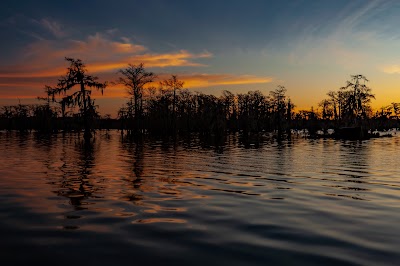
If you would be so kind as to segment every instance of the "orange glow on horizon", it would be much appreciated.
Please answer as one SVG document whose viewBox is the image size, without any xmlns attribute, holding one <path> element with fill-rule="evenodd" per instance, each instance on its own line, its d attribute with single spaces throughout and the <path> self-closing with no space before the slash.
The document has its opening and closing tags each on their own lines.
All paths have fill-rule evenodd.
<svg viewBox="0 0 400 266">
<path fill-rule="evenodd" d="M 8 73 L 3 71 L 2 73 L 0 70 L 0 78 L 33 78 L 54 77 L 58 77 L 64 75 L 66 72 L 66 68 L 58 67 L 52 67 L 50 68 L 38 70 L 32 70 L 16 69 L 12 72 Z M 1 86 L 4 84 L 2 83 L 0 85 Z"/>
<path fill-rule="evenodd" d="M 203 88 L 215 86 L 232 85 L 261 84 L 272 82 L 273 79 L 269 77 L 260 77 L 248 75 L 213 74 L 182 74 L 177 77 L 184 82 L 184 88 L 194 89 L 197 88 Z M 44 96 L 43 90 L 46 84 L 42 80 L 34 81 L 25 81 L 8 83 L 9 82 L 2 83 L 0 78 L 0 88 L 9 88 L 1 92 L 0 93 L 0 98 L 33 98 L 39 96 Z M 111 98 L 124 97 L 128 96 L 126 88 L 121 85 L 114 85 L 110 84 L 104 91 L 104 95 Z M 158 87 L 159 81 L 169 78 L 170 74 L 162 74 L 152 83 L 148 85 L 151 86 Z M 101 93 L 93 89 L 93 96 L 101 96 Z M 112 80 L 117 80 L 117 74 L 112 75 Z M 16 94 L 15 91 L 17 87 L 21 94 Z M 57 82 L 57 78 L 54 78 L 53 86 Z M 33 75 L 31 76 L 35 77 L 37 76 Z"/>
<path fill-rule="evenodd" d="M 217 86 L 226 85 L 235 85 L 256 84 L 263 84 L 272 82 L 274 78 L 268 77 L 260 77 L 249 75 L 242 75 L 220 74 L 194 74 L 192 75 L 188 75 L 179 77 L 185 82 L 185 87 L 192 88 L 197 88 Z"/>
</svg>

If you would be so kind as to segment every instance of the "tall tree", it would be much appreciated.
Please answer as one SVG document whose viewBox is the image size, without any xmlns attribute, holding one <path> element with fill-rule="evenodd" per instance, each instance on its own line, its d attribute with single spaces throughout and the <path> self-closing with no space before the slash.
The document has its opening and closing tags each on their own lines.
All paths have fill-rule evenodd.
<svg viewBox="0 0 400 266">
<path fill-rule="evenodd" d="M 339 97 L 339 92 L 331 91 L 330 91 L 326 94 L 330 97 L 329 101 L 333 108 L 333 113 L 334 119 L 335 121 L 339 119 L 341 114 L 340 111 L 341 111 Z"/>
<path fill-rule="evenodd" d="M 98 82 L 98 77 L 88 75 L 85 64 L 79 59 L 67 58 L 66 56 L 65 60 L 68 61 L 70 65 L 67 69 L 66 75 L 60 78 L 56 87 L 51 91 L 53 95 L 56 94 L 63 94 L 62 102 L 63 106 L 79 106 L 80 114 L 83 118 L 84 130 L 84 139 L 90 139 L 92 127 L 92 111 L 94 108 L 94 102 L 91 98 L 92 87 L 93 88 L 100 90 L 102 94 L 107 85 L 107 82 Z M 78 90 L 68 94 L 67 93 L 77 86 Z"/>
<path fill-rule="evenodd" d="M 182 89 L 184 84 L 184 82 L 178 79 L 177 75 L 172 75 L 170 78 L 162 81 L 160 83 L 161 86 L 165 86 L 168 89 L 173 91 L 172 111 L 172 123 L 173 131 L 177 130 L 176 129 L 176 91 Z"/>
<path fill-rule="evenodd" d="M 234 124 L 237 117 L 236 109 L 236 99 L 235 95 L 231 92 L 227 90 L 224 90 L 221 97 L 220 98 L 223 103 L 224 108 L 225 118 L 228 124 L 228 127 L 231 131 L 234 125 Z"/>
<path fill-rule="evenodd" d="M 332 101 L 325 99 L 318 104 L 318 106 L 322 108 L 321 112 L 322 111 L 321 115 L 323 120 L 327 119 L 331 119 L 332 116 L 334 116 L 334 110 L 335 112 L 333 105 L 334 107 L 333 101 Z"/>
<path fill-rule="evenodd" d="M 273 105 L 274 119 L 275 126 L 277 126 L 278 131 L 278 135 L 281 135 L 282 131 L 283 124 L 284 122 L 287 104 L 286 103 L 286 90 L 284 86 L 278 85 L 278 88 L 273 91 L 270 91 L 271 100 Z"/>
<path fill-rule="evenodd" d="M 361 120 L 367 118 L 367 111 L 369 108 L 369 104 L 371 101 L 371 99 L 375 99 L 375 97 L 371 92 L 371 88 L 367 87 L 365 83 L 369 81 L 365 76 L 358 74 L 360 75 L 351 75 L 351 81 L 347 81 L 346 86 L 341 88 L 344 96 L 344 102 L 343 111 L 348 121 L 354 124 L 359 124 Z"/>
<path fill-rule="evenodd" d="M 131 96 L 130 100 L 130 104 L 133 105 L 133 111 L 135 113 L 130 115 L 134 118 L 135 132 L 137 133 L 141 132 L 142 128 L 141 123 L 143 115 L 143 94 L 144 86 L 149 83 L 153 82 L 155 78 L 155 74 L 152 72 L 147 72 L 144 68 L 144 64 L 140 63 L 139 65 L 128 64 L 128 67 L 124 69 L 118 71 L 122 76 L 116 82 L 125 86 L 129 95 Z"/>
<path fill-rule="evenodd" d="M 51 103 L 55 102 L 54 90 L 53 88 L 49 86 L 45 86 L 44 91 L 46 95 L 45 97 L 40 97 L 42 96 L 37 97 L 38 99 L 39 100 L 46 101 L 46 104 L 42 105 L 33 106 L 33 110 L 35 119 L 36 121 L 35 125 L 37 130 L 41 132 L 47 133 L 51 132 L 55 129 L 53 124 L 52 126 L 52 121 L 57 115 L 56 109 L 52 108 Z"/>
</svg>

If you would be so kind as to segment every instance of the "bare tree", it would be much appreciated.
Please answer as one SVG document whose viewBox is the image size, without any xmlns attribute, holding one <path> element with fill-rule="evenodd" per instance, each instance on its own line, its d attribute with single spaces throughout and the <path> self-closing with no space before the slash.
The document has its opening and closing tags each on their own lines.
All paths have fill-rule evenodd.
<svg viewBox="0 0 400 266">
<path fill-rule="evenodd" d="M 336 122 L 340 117 L 341 115 L 341 107 L 339 99 L 339 92 L 331 91 L 330 90 L 327 94 L 329 97 L 329 101 L 332 106 L 333 110 L 333 117 Z"/>
<path fill-rule="evenodd" d="M 275 126 L 277 126 L 278 131 L 278 135 L 281 135 L 282 131 L 283 121 L 285 118 L 286 106 L 287 108 L 286 99 L 286 90 L 284 86 L 278 85 L 278 88 L 273 91 L 270 91 L 270 94 L 273 107 L 274 116 L 274 120 Z"/>
<path fill-rule="evenodd" d="M 355 124 L 359 123 L 363 119 L 367 118 L 367 113 L 371 99 L 375 99 L 375 96 L 371 92 L 371 88 L 367 87 L 365 83 L 369 81 L 365 76 L 361 75 L 351 75 L 351 81 L 347 81 L 346 86 L 341 88 L 344 98 L 344 103 L 343 110 L 344 114 L 348 120 Z"/>
<path fill-rule="evenodd" d="M 168 89 L 173 91 L 172 113 L 172 117 L 173 131 L 177 130 L 176 129 L 176 91 L 182 89 L 184 84 L 184 82 L 178 79 L 177 75 L 172 75 L 170 78 L 162 81 L 160 83 L 161 86 L 165 86 Z"/>
<path fill-rule="evenodd" d="M 136 133 L 141 131 L 141 122 L 143 114 L 143 94 L 144 86 L 149 83 L 153 82 L 156 76 L 153 72 L 148 72 L 144 69 L 144 65 L 145 64 L 141 63 L 138 65 L 129 64 L 127 68 L 117 71 L 123 76 L 118 79 L 116 83 L 121 84 L 125 86 L 130 97 L 130 104 L 133 105 L 133 110 L 134 114 L 131 114 L 134 120 L 135 129 Z"/>
<path fill-rule="evenodd" d="M 322 119 L 331 119 L 332 116 L 334 116 L 334 105 L 333 101 L 332 101 L 325 99 L 318 104 L 318 105 L 322 110 Z"/>
</svg>

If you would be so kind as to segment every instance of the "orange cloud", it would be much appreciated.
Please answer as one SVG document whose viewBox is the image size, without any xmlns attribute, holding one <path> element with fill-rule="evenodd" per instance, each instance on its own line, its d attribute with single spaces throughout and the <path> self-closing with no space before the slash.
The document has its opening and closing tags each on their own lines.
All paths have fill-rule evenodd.
<svg viewBox="0 0 400 266">
<path fill-rule="evenodd" d="M 193 74 L 189 75 L 183 75 L 178 77 L 185 82 L 185 87 L 190 88 L 197 88 L 217 86 L 226 85 L 235 85 L 254 84 L 258 84 L 269 83 L 273 81 L 273 78 L 269 77 L 259 77 L 251 75 L 243 75 L 221 74 Z"/>
<path fill-rule="evenodd" d="M 53 77 L 57 77 L 65 74 L 66 72 L 66 68 L 64 67 L 47 67 L 40 69 L 39 69 L 35 67 L 30 68 L 26 66 L 13 66 L 11 67 L 4 67 L 0 68 L 0 78 L 36 78 Z"/>
<path fill-rule="evenodd" d="M 122 41 L 123 42 L 114 41 L 101 34 L 97 33 L 93 35 L 88 36 L 86 40 L 65 40 L 61 41 L 57 40 L 39 40 L 27 46 L 25 49 L 23 58 L 43 64 L 44 63 L 51 63 L 58 62 L 66 56 L 68 57 L 89 58 L 93 60 L 111 58 L 122 54 L 126 56 L 142 53 L 148 49 L 144 46 Z"/>
<path fill-rule="evenodd" d="M 16 65 L 0 66 L 0 77 L 18 77 L 22 78 L 39 77 L 55 77 L 65 74 L 65 66 L 64 57 L 81 58 L 87 65 L 89 72 L 100 72 L 115 71 L 125 67 L 130 63 L 138 64 L 143 62 L 146 67 L 175 67 L 179 66 L 196 67 L 205 65 L 194 61 L 197 59 L 213 57 L 210 52 L 196 53 L 191 53 L 185 50 L 169 53 L 150 53 L 146 47 L 132 43 L 128 38 L 121 38 L 121 41 L 117 41 L 111 40 L 105 35 L 98 33 L 90 36 L 85 40 L 39 40 L 27 46 L 21 53 L 21 57 L 16 59 Z"/>
<path fill-rule="evenodd" d="M 143 63 L 147 67 L 167 67 L 190 66 L 194 67 L 201 66 L 206 66 L 203 64 L 201 64 L 190 61 L 191 59 L 204 58 L 208 58 L 212 56 L 211 54 L 207 52 L 198 54 L 193 54 L 183 50 L 180 51 L 175 53 L 159 54 L 148 54 L 138 55 L 127 58 L 120 61 L 108 62 L 100 62 L 89 64 L 88 63 L 88 67 L 91 71 L 96 72 L 114 71 L 126 67 L 129 63 L 134 62 Z"/>
<path fill-rule="evenodd" d="M 196 63 L 191 61 L 188 59 L 207 58 L 213 57 L 211 53 L 206 52 L 199 54 L 192 54 L 184 50 L 182 50 L 177 53 L 165 54 L 147 54 L 134 57 L 133 60 L 139 62 L 143 62 L 146 66 L 151 67 L 156 67 L 179 66 L 206 66 L 203 64 Z"/>
</svg>

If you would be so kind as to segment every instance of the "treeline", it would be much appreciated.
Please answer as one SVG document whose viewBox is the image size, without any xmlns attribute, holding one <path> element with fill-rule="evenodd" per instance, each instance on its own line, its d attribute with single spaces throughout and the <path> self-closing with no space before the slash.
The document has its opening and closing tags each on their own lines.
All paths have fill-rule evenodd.
<svg viewBox="0 0 400 266">
<path fill-rule="evenodd" d="M 312 134 L 319 130 L 336 129 L 342 127 L 361 127 L 374 130 L 399 126 L 400 104 L 394 103 L 374 113 L 370 106 L 371 100 L 375 98 L 370 89 L 366 84 L 368 80 L 363 75 L 354 75 L 339 91 L 329 91 L 327 99 L 322 100 L 317 109 L 293 111 L 295 106 L 287 95 L 284 87 L 280 86 L 266 95 L 258 91 L 234 94 L 226 90 L 218 97 L 184 89 L 184 82 L 174 75 L 154 86 L 157 77 L 155 73 L 147 71 L 142 64 L 130 65 L 118 72 L 119 79 L 110 83 L 114 85 L 121 85 L 125 87 L 129 98 L 125 105 L 118 110 L 118 119 L 113 119 L 109 116 L 101 117 L 97 111 L 98 107 L 91 96 L 93 88 L 102 92 L 109 83 L 99 82 L 97 77 L 88 75 L 84 64 L 78 59 L 66 58 L 69 64 L 66 75 L 60 78 L 56 86 L 45 86 L 45 96 L 38 97 L 44 104 L 4 106 L 0 112 L 0 129 L 27 131 L 32 129 L 45 133 L 49 133 L 61 130 L 66 131 L 83 131 L 86 139 L 90 139 L 94 130 L 101 128 L 117 128 L 130 135 L 151 134 L 168 135 L 185 134 L 194 132 L 202 134 L 223 134 L 227 132 L 257 133 L 265 131 L 274 131 L 279 135 L 289 133 L 293 129 L 307 129 Z"/>
<path fill-rule="evenodd" d="M 147 132 L 155 134 L 172 134 L 196 132 L 204 134 L 222 134 L 228 131 L 230 132 L 241 131 L 250 133 L 276 130 L 280 133 L 289 128 L 293 114 L 293 105 L 285 94 L 285 88 L 281 87 L 272 92 L 267 97 L 259 91 L 249 92 L 245 94 L 234 94 L 225 90 L 220 97 L 182 89 L 174 85 L 179 83 L 176 76 L 172 76 L 167 82 L 163 82 L 158 89 L 151 89 L 149 94 L 135 101 L 135 97 L 119 110 L 119 118 L 122 123 L 122 128 L 131 134 L 143 133 Z M 135 107 L 135 102 L 139 102 L 139 107 Z"/>
</svg>

